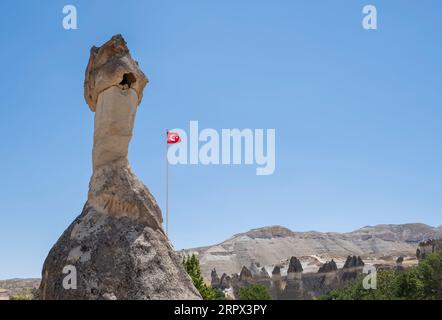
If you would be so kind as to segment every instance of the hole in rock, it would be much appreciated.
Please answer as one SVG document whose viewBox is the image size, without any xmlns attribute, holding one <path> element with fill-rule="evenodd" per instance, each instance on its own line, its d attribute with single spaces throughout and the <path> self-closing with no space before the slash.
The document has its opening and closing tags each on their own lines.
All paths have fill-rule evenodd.
<svg viewBox="0 0 442 320">
<path fill-rule="evenodd" d="M 131 73 L 127 73 L 123 75 L 123 78 L 121 82 L 120 81 L 120 85 L 124 86 L 125 85 L 126 85 L 130 88 L 132 84 L 136 82 L 136 80 L 135 76 Z"/>
</svg>

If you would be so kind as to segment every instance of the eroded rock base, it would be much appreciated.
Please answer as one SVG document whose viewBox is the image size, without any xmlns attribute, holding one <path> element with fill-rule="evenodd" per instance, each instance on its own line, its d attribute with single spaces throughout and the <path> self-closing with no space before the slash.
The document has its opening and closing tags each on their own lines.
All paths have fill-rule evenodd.
<svg viewBox="0 0 442 320">
<path fill-rule="evenodd" d="M 202 299 L 194 287 L 189 276 L 183 270 L 180 259 L 170 246 L 169 242 L 162 231 L 152 229 L 145 221 L 133 219 L 129 217 L 114 217 L 98 212 L 87 202 L 82 213 L 69 227 L 63 234 L 48 255 L 43 268 L 43 277 L 40 289 L 40 299 L 132 299 L 138 300 L 151 299 Z M 77 289 L 64 289 L 63 280 L 68 276 L 62 272 L 66 266 L 74 266 L 76 270 Z"/>
</svg>

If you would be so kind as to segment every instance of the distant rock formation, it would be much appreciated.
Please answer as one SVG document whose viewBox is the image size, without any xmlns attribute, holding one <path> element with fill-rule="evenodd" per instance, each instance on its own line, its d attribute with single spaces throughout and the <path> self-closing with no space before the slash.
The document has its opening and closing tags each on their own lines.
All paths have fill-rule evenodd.
<svg viewBox="0 0 442 320">
<path fill-rule="evenodd" d="M 0 280 L 0 300 L 8 300 L 13 299 L 17 296 L 25 297 L 31 299 L 31 298 L 35 299 L 36 297 L 37 290 L 40 284 L 41 279 L 12 279 L 8 280 Z"/>
<path fill-rule="evenodd" d="M 442 226 L 434 227 L 419 223 L 412 224 L 367 226 L 348 233 L 324 232 L 311 231 L 307 232 L 295 232 L 281 226 L 272 226 L 255 229 L 234 235 L 221 243 L 209 246 L 184 250 L 188 252 L 198 252 L 201 263 L 201 268 L 204 278 L 210 281 L 210 273 L 212 269 L 216 268 L 231 275 L 241 269 L 243 265 L 249 266 L 253 262 L 258 262 L 263 266 L 270 266 L 292 256 L 300 257 L 307 256 L 315 256 L 325 260 L 335 259 L 335 261 L 345 259 L 349 255 L 376 260 L 386 256 L 393 257 L 403 256 L 408 257 L 415 256 L 416 248 L 421 241 L 431 238 L 442 238 Z M 389 263 L 394 264 L 394 259 Z"/>
<path fill-rule="evenodd" d="M 231 280 L 232 278 L 228 275 L 226 273 L 222 273 L 224 274 L 222 275 L 218 286 L 215 286 L 215 288 L 220 288 L 218 289 L 224 290 L 230 288 L 232 285 Z"/>
<path fill-rule="evenodd" d="M 344 264 L 343 269 L 347 269 L 359 267 L 363 267 L 364 266 L 364 262 L 362 260 L 360 256 L 348 256 L 346 261 Z"/>
<path fill-rule="evenodd" d="M 272 298 L 276 300 L 280 298 L 281 292 L 283 289 L 283 284 L 280 267 L 278 266 L 279 265 L 275 266 L 272 272 L 271 283 L 271 292 Z"/>
<path fill-rule="evenodd" d="M 215 267 L 212 271 L 211 276 L 211 286 L 214 288 L 218 287 L 220 282 L 220 279 L 217 273 Z"/>
<path fill-rule="evenodd" d="M 303 289 L 302 276 L 303 268 L 301 262 L 296 257 L 292 256 L 289 262 L 286 279 L 286 285 L 284 291 L 281 293 L 279 298 L 285 300 L 294 300 L 303 299 Z"/>
<path fill-rule="evenodd" d="M 405 258 L 401 256 L 396 259 L 396 265 L 394 269 L 398 271 L 404 271 L 405 269 L 403 265 L 404 259 Z"/>
<path fill-rule="evenodd" d="M 266 269 L 264 268 L 266 267 L 263 267 L 261 268 L 260 277 L 267 280 L 268 278 L 270 281 L 270 277 Z"/>
<path fill-rule="evenodd" d="M 99 48 L 91 48 L 90 60 L 87 67 L 84 88 L 85 98 L 91 110 L 95 113 L 93 155 L 93 174 L 90 181 L 88 199 L 81 213 L 62 235 L 50 252 L 44 263 L 39 296 L 43 299 L 201 299 L 162 228 L 162 217 L 160 208 L 146 186 L 135 176 L 129 164 L 127 156 L 137 109 L 143 95 L 143 90 L 148 80 L 131 56 L 123 37 L 118 34 Z M 66 285 L 65 267 L 69 267 L 70 276 L 75 277 L 76 289 Z"/>
<path fill-rule="evenodd" d="M 239 288 L 253 284 L 261 284 L 268 288 L 274 300 L 290 300 L 313 299 L 319 296 L 324 295 L 331 291 L 344 285 L 349 281 L 354 281 L 361 272 L 365 264 L 361 258 L 357 256 L 349 256 L 343 268 L 339 270 L 336 263 L 333 259 L 322 264 L 319 268 L 318 272 L 309 272 L 305 273 L 300 259 L 293 256 L 288 261 L 287 272 L 284 276 L 282 273 L 280 265 L 274 265 L 271 277 L 264 266 L 258 271 L 259 263 L 253 262 L 249 268 L 243 266 L 239 274 L 236 273 L 232 275 L 231 281 L 226 281 L 228 276 L 225 272 L 219 281 L 216 270 L 212 270 L 212 286 L 223 290 L 228 289 L 233 289 L 234 296 L 238 296 Z"/>
<path fill-rule="evenodd" d="M 343 281 L 347 281 L 356 279 L 358 275 L 362 270 L 364 266 L 365 265 L 360 256 L 348 256 L 342 269 L 342 277 L 341 277 Z"/>
<path fill-rule="evenodd" d="M 334 260 L 333 259 L 330 261 L 325 263 L 319 268 L 318 273 L 326 273 L 336 271 L 338 270 L 338 268 Z"/>
<path fill-rule="evenodd" d="M 288 269 L 287 273 L 296 273 L 303 272 L 303 268 L 301 262 L 296 257 L 292 256 L 290 260 Z"/>
<path fill-rule="evenodd" d="M 243 285 L 247 285 L 252 283 L 252 276 L 253 278 L 251 271 L 245 266 L 244 265 L 240 273 L 239 278 L 239 282 L 243 284 Z"/>
<path fill-rule="evenodd" d="M 259 277 L 259 276 L 261 272 L 260 268 L 260 264 L 255 262 L 252 262 L 250 266 L 250 271 L 253 277 L 254 276 Z"/>
<path fill-rule="evenodd" d="M 280 276 L 281 274 L 281 270 L 280 266 L 276 265 L 273 270 L 272 272 L 272 276 Z"/>
<path fill-rule="evenodd" d="M 425 259 L 428 254 L 435 253 L 442 253 L 442 238 L 440 239 L 429 239 L 425 241 L 420 242 L 417 250 L 416 251 L 416 256 L 418 260 L 422 260 Z"/>
</svg>

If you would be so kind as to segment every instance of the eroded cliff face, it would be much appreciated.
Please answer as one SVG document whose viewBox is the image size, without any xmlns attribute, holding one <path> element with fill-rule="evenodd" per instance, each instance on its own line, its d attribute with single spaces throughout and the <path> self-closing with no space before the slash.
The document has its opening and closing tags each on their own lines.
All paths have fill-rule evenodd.
<svg viewBox="0 0 442 320">
<path fill-rule="evenodd" d="M 136 176 L 130 167 L 127 156 L 138 105 L 141 101 L 147 78 L 132 58 L 123 38 L 118 34 L 99 48 L 93 47 L 86 72 L 85 86 L 85 98 L 91 110 L 95 112 L 94 127 L 93 162 L 93 174 L 90 181 L 88 199 L 82 212 L 68 228 L 53 247 L 44 263 L 39 293 L 40 299 L 202 299 L 183 267 L 180 257 L 176 254 L 162 227 L 162 215 L 159 207 L 149 190 Z M 66 283 L 67 275 L 70 280 Z"/>
</svg>

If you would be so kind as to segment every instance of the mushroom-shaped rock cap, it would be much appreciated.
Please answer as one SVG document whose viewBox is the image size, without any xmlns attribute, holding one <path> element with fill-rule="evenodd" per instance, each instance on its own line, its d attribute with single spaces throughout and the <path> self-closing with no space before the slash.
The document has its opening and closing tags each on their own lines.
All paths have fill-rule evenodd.
<svg viewBox="0 0 442 320">
<path fill-rule="evenodd" d="M 99 48 L 95 46 L 91 48 L 90 58 L 86 70 L 84 86 L 84 93 L 86 101 L 92 111 L 94 112 L 99 94 L 112 86 L 121 85 L 125 87 L 134 89 L 138 96 L 139 103 L 141 102 L 144 88 L 149 81 L 139 67 L 137 62 L 132 59 L 128 48 L 124 39 L 121 35 L 115 35 L 108 41 Z"/>
</svg>

